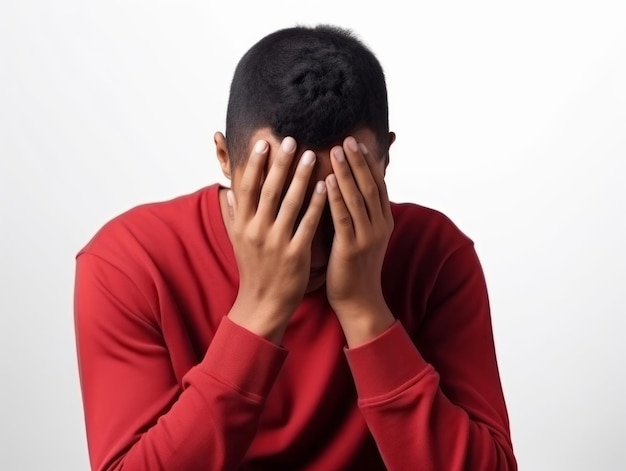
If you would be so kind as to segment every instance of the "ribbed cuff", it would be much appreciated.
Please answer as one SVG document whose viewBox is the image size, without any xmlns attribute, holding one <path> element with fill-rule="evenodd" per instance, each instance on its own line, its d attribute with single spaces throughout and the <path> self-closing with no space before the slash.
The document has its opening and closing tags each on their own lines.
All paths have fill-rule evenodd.
<svg viewBox="0 0 626 471">
<path fill-rule="evenodd" d="M 223 317 L 203 360 L 197 367 L 201 371 L 225 382 L 248 393 L 265 398 L 269 393 L 285 360 L 288 351 L 236 324 L 227 317 Z"/>
<path fill-rule="evenodd" d="M 402 324 L 397 320 L 387 330 L 367 343 L 351 349 L 345 349 L 345 353 L 353 375 L 358 395 L 361 400 L 380 396 L 395 390 L 418 375 L 429 366 L 415 347 Z"/>
</svg>

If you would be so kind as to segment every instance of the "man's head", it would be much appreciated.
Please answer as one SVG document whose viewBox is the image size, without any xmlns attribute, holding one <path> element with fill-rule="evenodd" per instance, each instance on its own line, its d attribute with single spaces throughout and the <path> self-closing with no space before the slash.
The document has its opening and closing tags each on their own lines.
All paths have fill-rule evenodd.
<svg viewBox="0 0 626 471">
<path fill-rule="evenodd" d="M 249 49 L 239 62 L 232 81 L 226 119 L 226 136 L 218 132 L 215 136 L 217 156 L 225 176 L 230 179 L 233 192 L 237 194 L 242 171 L 255 143 L 261 138 L 270 145 L 268 165 L 269 170 L 282 140 L 289 136 L 296 140 L 297 146 L 295 163 L 307 148 L 315 151 L 317 159 L 303 208 L 307 206 L 315 182 L 325 179 L 332 171 L 329 154 L 333 146 L 340 145 L 348 135 L 364 144 L 379 161 L 383 172 L 389 160 L 389 147 L 396 136 L 389 132 L 386 82 L 380 63 L 370 50 L 349 31 L 332 26 L 323 25 L 315 27 L 296 27 L 279 30 L 263 38 Z M 334 230 L 328 207 L 319 224 L 311 250 L 311 273 L 323 271 L 330 253 Z M 320 284 L 322 277 L 318 277 L 317 281 L 311 280 L 311 290 Z"/>
<path fill-rule="evenodd" d="M 371 51 L 349 31 L 332 26 L 323 25 L 315 27 L 296 27 L 279 30 L 263 38 L 250 48 L 237 65 L 232 82 L 226 120 L 226 139 L 231 167 L 236 168 L 247 159 L 251 148 L 251 137 L 259 128 L 269 128 L 278 139 L 293 136 L 301 147 L 316 150 L 327 149 L 358 129 L 367 128 L 375 133 L 378 148 L 371 151 L 385 159 L 389 144 L 388 109 L 386 85 L 382 67 Z"/>
</svg>

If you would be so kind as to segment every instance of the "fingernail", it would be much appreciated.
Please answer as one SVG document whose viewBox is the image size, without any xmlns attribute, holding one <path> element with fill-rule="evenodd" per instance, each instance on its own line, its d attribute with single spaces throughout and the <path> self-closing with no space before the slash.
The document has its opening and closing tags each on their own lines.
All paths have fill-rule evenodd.
<svg viewBox="0 0 626 471">
<path fill-rule="evenodd" d="M 291 137 L 285 137 L 282 142 L 281 147 L 283 151 L 289 153 L 293 152 L 296 148 L 296 140 Z"/>
<path fill-rule="evenodd" d="M 339 162 L 341 162 L 345 161 L 345 155 L 342 148 L 338 147 L 334 149 L 334 155 L 335 159 Z"/>
<path fill-rule="evenodd" d="M 301 158 L 301 163 L 304 165 L 309 166 L 315 163 L 316 157 L 314 152 L 310 150 L 306 150 L 308 151 L 305 151 Z"/>
<path fill-rule="evenodd" d="M 359 143 L 359 146 L 361 151 L 364 155 L 368 154 L 368 150 L 364 143 Z"/>
<path fill-rule="evenodd" d="M 327 178 L 327 183 L 330 187 L 335 188 L 337 187 L 337 180 L 335 175 L 334 174 L 330 174 Z"/>
<path fill-rule="evenodd" d="M 227 197 L 227 201 L 228 205 L 232 207 L 234 204 L 234 198 L 233 194 L 231 190 L 228 190 L 226 195 Z"/>
<path fill-rule="evenodd" d="M 268 146 L 266 141 L 262 140 L 260 140 L 255 144 L 254 151 L 258 154 L 262 154 L 266 151 Z"/>
<path fill-rule="evenodd" d="M 326 186 L 324 181 L 318 181 L 316 185 L 315 190 L 316 192 L 321 194 L 325 192 L 326 190 Z"/>
<path fill-rule="evenodd" d="M 346 143 L 348 147 L 352 152 L 356 152 L 359 150 L 358 145 L 354 137 L 349 137 L 348 139 L 347 137 Z"/>
</svg>

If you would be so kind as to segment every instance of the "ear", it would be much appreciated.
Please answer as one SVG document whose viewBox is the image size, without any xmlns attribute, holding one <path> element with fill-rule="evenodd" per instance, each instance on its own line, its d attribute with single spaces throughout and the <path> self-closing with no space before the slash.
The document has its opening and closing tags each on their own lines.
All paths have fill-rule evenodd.
<svg viewBox="0 0 626 471">
<path fill-rule="evenodd" d="M 384 168 L 384 172 L 385 174 L 390 161 L 390 149 L 392 145 L 395 141 L 396 140 L 396 136 L 395 132 L 389 132 L 389 138 L 388 147 L 385 159 Z"/>
<path fill-rule="evenodd" d="M 229 180 L 231 180 L 232 171 L 230 162 L 229 153 L 226 141 L 224 134 L 220 132 L 216 132 L 214 135 L 214 141 L 216 149 L 216 155 L 223 173 L 225 177 Z"/>
<path fill-rule="evenodd" d="M 396 135 L 395 132 L 389 132 L 389 142 L 388 147 L 390 148 L 393 143 L 394 143 L 396 139 Z"/>
</svg>

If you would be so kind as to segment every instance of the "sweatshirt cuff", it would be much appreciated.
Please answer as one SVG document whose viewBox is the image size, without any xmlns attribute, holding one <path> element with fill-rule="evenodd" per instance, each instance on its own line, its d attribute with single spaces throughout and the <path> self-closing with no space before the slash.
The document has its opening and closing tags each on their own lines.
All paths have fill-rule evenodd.
<svg viewBox="0 0 626 471">
<path fill-rule="evenodd" d="M 287 355 L 287 351 L 264 338 L 253 333 L 235 323 L 227 317 L 223 317 L 208 348 L 204 360 L 196 367 L 201 371 L 247 393 L 265 398 L 269 393 L 278 375 Z"/>
<path fill-rule="evenodd" d="M 418 351 L 401 323 L 397 319 L 386 331 L 370 341 L 357 347 L 344 350 L 353 375 L 358 395 L 360 399 L 374 398 L 393 391 L 419 375 L 429 366 Z"/>
</svg>

